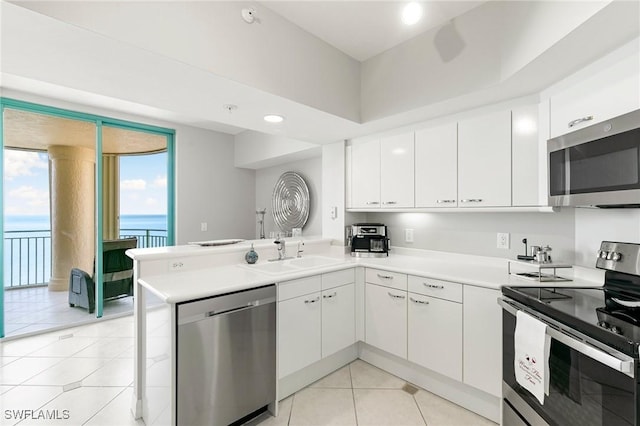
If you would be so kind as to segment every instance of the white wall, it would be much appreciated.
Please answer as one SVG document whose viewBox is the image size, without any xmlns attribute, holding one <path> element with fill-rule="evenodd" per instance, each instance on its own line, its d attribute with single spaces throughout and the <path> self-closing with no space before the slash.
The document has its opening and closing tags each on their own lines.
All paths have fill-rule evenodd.
<svg viewBox="0 0 640 426">
<path fill-rule="evenodd" d="M 307 223 L 303 229 L 303 236 L 317 236 L 322 235 L 322 219 L 320 213 L 322 206 L 322 157 L 318 157 L 280 165 L 258 170 L 255 171 L 255 209 L 253 212 L 253 224 L 252 229 L 256 238 L 259 234 L 256 219 L 255 211 L 266 207 L 267 211 L 265 218 L 265 234 L 268 239 L 270 232 L 280 232 L 274 221 L 272 213 L 273 210 L 271 200 L 274 187 L 277 180 L 284 172 L 291 171 L 295 172 L 301 175 L 307 184 L 310 195 L 310 213 Z"/>
<path fill-rule="evenodd" d="M 321 147 L 315 144 L 281 136 L 277 136 L 249 130 L 246 130 L 234 136 L 235 146 L 235 155 L 234 159 L 236 167 L 240 167 L 256 169 L 269 167 L 287 162 L 297 161 L 309 158 L 316 157 L 321 154 Z"/>
<path fill-rule="evenodd" d="M 552 260 L 573 263 L 574 259 L 574 209 L 568 208 L 555 213 L 367 213 L 367 220 L 386 224 L 389 230 L 392 246 L 444 251 L 458 253 L 508 258 L 515 258 L 519 254 L 524 254 L 524 245 L 520 241 L 527 237 L 529 245 L 549 245 L 553 248 Z M 509 251 L 496 248 L 498 231 L 510 233 L 511 242 Z M 406 228 L 414 229 L 414 243 L 404 243 L 404 232 Z"/>
<path fill-rule="evenodd" d="M 102 109 L 14 91 L 3 88 L 0 94 L 5 97 L 76 111 L 95 114 L 129 121 L 175 129 L 176 163 L 176 244 L 183 244 L 189 241 L 228 238 L 253 238 L 255 187 L 255 174 L 253 170 L 233 168 L 234 149 L 232 136 L 226 134 L 133 115 L 115 111 Z M 208 231 L 200 232 L 200 222 L 208 222 Z"/>
<path fill-rule="evenodd" d="M 576 255 L 575 264 L 594 268 L 597 251 L 601 242 L 606 240 L 623 242 L 640 243 L 640 209 L 603 209 L 575 208 L 575 249 Z"/>
<path fill-rule="evenodd" d="M 182 126 L 176 129 L 176 227 L 177 243 L 182 244 L 192 241 L 233 238 L 250 239 L 254 237 L 253 233 L 255 186 L 255 171 L 237 168 L 233 166 L 234 148 L 233 136 L 191 127 Z M 200 231 L 202 222 L 207 222 L 207 231 Z"/>
<path fill-rule="evenodd" d="M 359 121 L 359 70 L 359 62 L 258 3 L 229 1 L 155 2 L 151 5 L 146 2 L 74 2 L 28 1 L 20 2 L 21 6 L 106 36 L 214 74 L 311 106 L 354 121 Z M 242 20 L 240 12 L 245 7 L 256 8 L 258 22 L 250 25 Z"/>
</svg>

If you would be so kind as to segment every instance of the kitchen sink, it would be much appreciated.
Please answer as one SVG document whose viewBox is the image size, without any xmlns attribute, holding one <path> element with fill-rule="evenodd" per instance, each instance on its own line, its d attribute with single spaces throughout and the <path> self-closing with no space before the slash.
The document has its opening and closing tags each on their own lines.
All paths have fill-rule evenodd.
<svg viewBox="0 0 640 426">
<path fill-rule="evenodd" d="M 319 256 L 310 256 L 308 257 L 296 258 L 287 262 L 292 266 L 303 268 L 309 268 L 325 266 L 341 262 L 340 259 L 331 258 Z"/>
<path fill-rule="evenodd" d="M 307 268 L 315 268 L 339 263 L 342 260 L 338 259 L 320 256 L 309 256 L 307 257 L 297 258 L 280 261 L 264 262 L 252 265 L 243 264 L 239 266 L 259 272 L 271 274 L 278 274 L 295 272 Z"/>
</svg>

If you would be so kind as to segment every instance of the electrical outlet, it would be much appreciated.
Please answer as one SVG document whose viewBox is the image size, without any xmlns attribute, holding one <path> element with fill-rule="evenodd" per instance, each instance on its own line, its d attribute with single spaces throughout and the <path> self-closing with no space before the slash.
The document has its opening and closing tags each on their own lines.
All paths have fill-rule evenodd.
<svg viewBox="0 0 640 426">
<path fill-rule="evenodd" d="M 497 248 L 502 249 L 509 249 L 510 241 L 510 234 L 508 233 L 497 233 Z"/>
<path fill-rule="evenodd" d="M 181 270 L 183 269 L 185 265 L 184 265 L 183 261 L 177 260 L 172 260 L 170 261 L 169 262 L 169 270 L 172 271 L 176 271 Z"/>
<path fill-rule="evenodd" d="M 201 225 L 201 230 L 202 232 L 207 231 L 208 225 L 208 223 L 206 222 L 202 222 Z"/>
<path fill-rule="evenodd" d="M 412 229 L 407 229 L 409 228 L 405 229 L 405 242 L 409 243 L 413 243 L 414 241 L 414 230 Z"/>
</svg>

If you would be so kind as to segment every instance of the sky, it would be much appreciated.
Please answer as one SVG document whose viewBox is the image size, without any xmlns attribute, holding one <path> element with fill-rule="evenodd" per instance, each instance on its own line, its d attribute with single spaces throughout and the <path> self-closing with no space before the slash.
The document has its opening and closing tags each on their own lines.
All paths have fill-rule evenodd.
<svg viewBox="0 0 640 426">
<path fill-rule="evenodd" d="M 5 215 L 11 216 L 18 215 L 49 215 L 48 160 L 48 154 L 33 152 L 5 149 L 4 154 L 4 187 Z M 120 215 L 157 214 L 166 214 L 167 204 L 166 187 L 167 153 L 160 153 L 151 155 L 127 156 L 122 156 L 120 166 Z"/>
</svg>

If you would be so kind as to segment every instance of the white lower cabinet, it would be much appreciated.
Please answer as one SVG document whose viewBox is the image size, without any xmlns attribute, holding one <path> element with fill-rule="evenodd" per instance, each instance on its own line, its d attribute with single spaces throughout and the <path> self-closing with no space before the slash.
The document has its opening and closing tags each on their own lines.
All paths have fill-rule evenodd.
<svg viewBox="0 0 640 426">
<path fill-rule="evenodd" d="M 355 343 L 355 273 L 353 269 L 340 271 L 307 277 L 278 284 L 278 354 L 279 378 L 283 378 Z"/>
<path fill-rule="evenodd" d="M 322 292 L 322 319 L 321 334 L 322 348 L 321 353 L 323 358 L 339 351 L 355 343 L 355 283 L 350 284 L 326 290 Z"/>
<path fill-rule="evenodd" d="M 365 292 L 365 339 L 366 343 L 402 358 L 407 358 L 407 292 L 402 290 L 369 283 L 366 283 Z"/>
<path fill-rule="evenodd" d="M 461 303 L 430 297 L 415 293 L 409 293 L 408 312 L 408 360 L 439 373 L 459 381 L 462 381 L 462 319 L 463 309 Z"/>
<path fill-rule="evenodd" d="M 463 291 L 463 332 L 464 338 L 463 351 L 464 355 L 463 368 L 464 373 L 463 382 L 493 395 L 501 397 L 502 367 L 502 308 L 496 303 L 501 291 L 491 289 L 465 285 Z"/>
<path fill-rule="evenodd" d="M 321 293 L 317 292 L 278 302 L 278 354 L 279 378 L 284 377 L 309 365 L 321 359 Z"/>
</svg>

